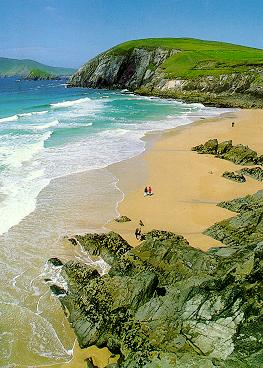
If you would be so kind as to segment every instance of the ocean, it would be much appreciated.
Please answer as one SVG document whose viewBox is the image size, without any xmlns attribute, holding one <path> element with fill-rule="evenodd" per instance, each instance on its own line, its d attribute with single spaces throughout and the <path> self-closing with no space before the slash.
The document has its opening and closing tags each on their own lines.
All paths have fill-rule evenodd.
<svg viewBox="0 0 263 368">
<path fill-rule="evenodd" d="M 106 223 L 117 215 L 116 205 L 124 197 L 118 188 L 118 181 L 107 168 L 112 164 L 135 156 L 145 151 L 145 142 L 143 138 L 147 132 L 160 131 L 191 123 L 201 117 L 212 117 L 222 113 L 222 109 L 208 108 L 200 104 L 188 104 L 174 100 L 137 96 L 127 91 L 114 91 L 77 88 L 66 88 L 66 83 L 62 81 L 30 81 L 13 78 L 2 78 L 0 83 L 0 283 L 0 364 L 4 367 L 20 367 L 52 365 L 70 360 L 74 339 L 74 335 L 61 309 L 57 298 L 51 295 L 45 279 L 57 277 L 57 282 L 63 283 L 59 276 L 46 262 L 51 256 L 58 256 L 64 261 L 75 257 L 89 264 L 90 258 L 79 249 L 71 247 L 65 239 L 66 234 L 89 231 L 101 231 Z"/>
</svg>

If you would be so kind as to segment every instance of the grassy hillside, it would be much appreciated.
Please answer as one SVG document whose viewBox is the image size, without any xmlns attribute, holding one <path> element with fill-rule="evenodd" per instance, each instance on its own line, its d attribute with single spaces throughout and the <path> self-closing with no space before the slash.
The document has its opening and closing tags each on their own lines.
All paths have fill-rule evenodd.
<svg viewBox="0 0 263 368">
<path fill-rule="evenodd" d="M 163 63 L 162 67 L 167 78 L 195 78 L 200 76 L 217 75 L 235 73 L 253 72 L 253 68 L 263 67 L 263 50 L 221 42 L 211 41 L 205 41 L 196 39 L 184 38 L 155 38 L 153 39 L 146 39 L 129 41 L 113 47 L 109 52 L 115 55 L 125 54 L 130 52 L 135 48 L 154 49 L 160 47 L 166 49 L 176 49 L 182 51 L 170 57 Z M 154 65 L 151 65 L 152 69 L 154 69 Z"/>
<path fill-rule="evenodd" d="M 23 60 L 4 58 L 0 57 L 0 76 L 20 76 L 25 77 L 33 70 L 38 70 L 52 75 L 53 76 L 68 76 L 73 74 L 76 70 L 69 68 L 64 68 L 48 66 L 37 62 L 32 60 L 23 59 Z"/>
</svg>

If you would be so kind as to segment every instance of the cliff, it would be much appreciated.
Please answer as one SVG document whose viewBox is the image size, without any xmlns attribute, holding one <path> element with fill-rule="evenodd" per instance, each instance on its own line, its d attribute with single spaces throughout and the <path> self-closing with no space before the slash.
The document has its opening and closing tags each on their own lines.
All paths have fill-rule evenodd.
<svg viewBox="0 0 263 368">
<path fill-rule="evenodd" d="M 192 39 L 175 39 L 149 39 L 126 42 L 110 49 L 94 58 L 80 68 L 70 79 L 69 86 L 76 86 L 98 88 L 121 89 L 127 89 L 140 94 L 181 99 L 192 102 L 201 102 L 208 105 L 242 107 L 263 107 L 263 50 L 225 43 Z"/>
</svg>

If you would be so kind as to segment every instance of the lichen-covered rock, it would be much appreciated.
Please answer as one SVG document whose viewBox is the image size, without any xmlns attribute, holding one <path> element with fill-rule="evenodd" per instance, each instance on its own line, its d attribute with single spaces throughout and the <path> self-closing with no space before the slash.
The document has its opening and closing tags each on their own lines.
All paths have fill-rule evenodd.
<svg viewBox="0 0 263 368">
<path fill-rule="evenodd" d="M 229 141 L 226 141 L 219 143 L 217 149 L 217 153 L 220 155 L 227 153 L 233 146 L 232 144 L 232 140 L 227 140 Z"/>
<path fill-rule="evenodd" d="M 132 248 L 120 235 L 112 231 L 106 234 L 95 234 L 97 233 L 92 234 L 80 235 L 76 235 L 75 239 L 79 242 L 82 247 L 88 251 L 90 255 L 95 256 L 101 256 L 110 266 L 113 262 L 115 257 L 120 257 Z"/>
<path fill-rule="evenodd" d="M 244 197 L 238 198 L 230 201 L 224 202 L 219 203 L 218 206 L 229 209 L 231 211 L 235 212 L 242 213 L 250 211 L 253 211 L 261 208 L 263 211 L 263 190 L 261 190 L 252 195 L 248 195 Z"/>
<path fill-rule="evenodd" d="M 225 171 L 222 175 L 224 178 L 237 182 L 241 183 L 246 182 L 246 180 L 244 176 L 244 175 L 233 172 Z"/>
<path fill-rule="evenodd" d="M 263 166 L 263 155 L 259 156 L 257 160 L 257 164 Z"/>
<path fill-rule="evenodd" d="M 216 248 L 207 253 L 191 247 L 183 237 L 169 232 L 154 230 L 145 235 L 145 240 L 136 248 L 127 247 L 126 242 L 118 238 L 119 250 L 127 248 L 126 252 L 113 256 L 112 267 L 109 274 L 101 276 L 90 267 L 79 262 L 70 262 L 63 266 L 63 274 L 68 283 L 68 293 L 59 297 L 69 320 L 76 333 L 81 347 L 85 347 L 95 344 L 99 347 L 107 346 L 113 353 L 120 353 L 121 359 L 114 366 L 119 368 L 158 367 L 197 368 L 230 367 L 259 368 L 262 357 L 262 311 L 260 298 L 263 290 L 261 277 L 263 269 L 262 254 L 262 207 L 253 208 L 257 200 L 253 197 L 246 200 L 250 209 L 236 217 L 236 223 L 231 218 L 222 229 L 230 246 L 226 248 Z M 94 252 L 94 241 L 103 245 L 96 244 L 96 248 L 104 249 L 105 236 L 99 238 L 86 236 L 85 249 L 90 252 Z M 255 195 L 263 205 L 263 193 Z M 123 241 L 123 248 L 119 243 Z"/>
<path fill-rule="evenodd" d="M 256 163 L 257 163 L 257 153 L 253 150 L 248 147 L 241 144 L 234 146 L 229 150 L 229 151 L 222 155 L 220 157 L 228 160 L 240 165 L 252 165 Z"/>
<path fill-rule="evenodd" d="M 258 163 L 261 159 L 257 156 L 257 152 L 256 152 L 248 147 L 241 144 L 234 146 L 232 145 L 232 141 L 225 141 L 218 144 L 217 139 L 209 139 L 206 143 L 198 145 L 199 146 L 192 147 L 192 151 L 196 151 L 202 154 L 213 154 L 217 157 L 231 161 L 239 165 L 253 165 Z"/>
<path fill-rule="evenodd" d="M 258 242 L 263 240 L 263 191 L 259 191 L 254 195 L 236 199 L 232 201 L 219 203 L 219 206 L 223 207 L 236 212 L 240 212 L 240 214 L 234 217 L 227 219 L 215 224 L 205 231 L 204 234 L 208 235 L 216 239 L 229 246 L 240 246 Z"/>
<path fill-rule="evenodd" d="M 198 151 L 196 152 L 201 153 L 206 154 L 204 153 L 211 154 L 215 154 L 217 153 L 218 143 L 217 139 L 210 139 L 203 145 L 199 145 L 192 148 L 193 151 Z"/>
<path fill-rule="evenodd" d="M 121 216 L 115 219 L 115 221 L 121 223 L 126 222 L 130 222 L 131 220 L 131 219 L 124 215 Z"/>
<path fill-rule="evenodd" d="M 240 170 L 239 171 L 240 174 L 252 177 L 254 179 L 259 181 L 263 181 L 263 169 L 260 167 L 254 167 L 252 168 L 244 168 Z"/>
</svg>

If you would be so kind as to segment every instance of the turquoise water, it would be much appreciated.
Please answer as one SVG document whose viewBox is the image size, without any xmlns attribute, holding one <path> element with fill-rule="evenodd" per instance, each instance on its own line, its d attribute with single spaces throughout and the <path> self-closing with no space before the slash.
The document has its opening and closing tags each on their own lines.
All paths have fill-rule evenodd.
<svg viewBox="0 0 263 368">
<path fill-rule="evenodd" d="M 216 113 L 215 109 L 210 109 L 198 104 L 185 104 L 180 102 L 135 96 L 131 94 L 111 91 L 91 90 L 79 88 L 68 89 L 62 81 L 29 81 L 7 78 L 0 81 L 0 233 L 4 233 L 28 214 L 34 210 L 37 196 L 42 189 L 49 184 L 50 180 L 62 176 L 91 169 L 104 167 L 110 164 L 133 156 L 143 151 L 144 143 L 141 139 L 147 131 L 168 129 L 183 124 L 189 123 L 194 115 L 207 115 Z"/>
<path fill-rule="evenodd" d="M 52 296 L 45 278 L 51 278 L 55 283 L 61 282 L 59 273 L 54 275 L 46 260 L 55 255 L 65 261 L 74 257 L 89 264 L 87 255 L 64 240 L 65 235 L 89 231 L 101 231 L 104 224 L 116 215 L 116 203 L 123 198 L 117 187 L 117 180 L 107 168 L 108 165 L 136 155 L 145 150 L 145 144 L 142 139 L 146 132 L 167 129 L 189 123 L 199 117 L 214 116 L 223 111 L 218 109 L 206 108 L 200 104 L 186 104 L 178 101 L 136 96 L 125 91 L 121 92 L 101 90 L 77 89 L 68 89 L 62 81 L 19 81 L 15 79 L 0 79 L 0 235 L 0 338 L 0 367 L 37 367 L 51 365 L 70 360 L 74 340 L 74 336 L 56 297 Z"/>
</svg>

